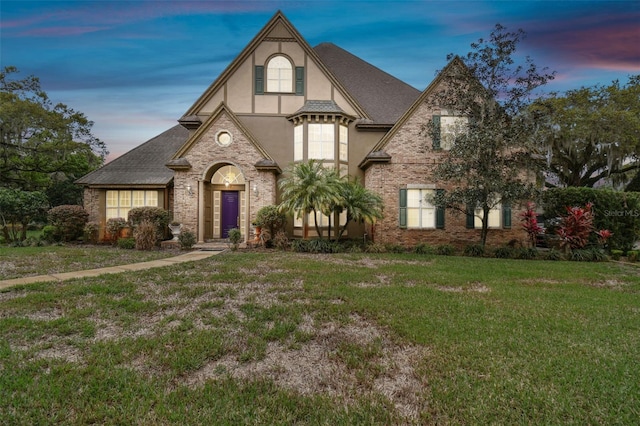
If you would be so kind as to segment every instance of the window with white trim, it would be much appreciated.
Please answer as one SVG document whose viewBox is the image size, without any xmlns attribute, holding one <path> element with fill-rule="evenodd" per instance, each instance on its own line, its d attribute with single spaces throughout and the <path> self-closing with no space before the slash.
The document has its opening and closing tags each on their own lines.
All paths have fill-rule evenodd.
<svg viewBox="0 0 640 426">
<path fill-rule="evenodd" d="M 488 219 L 488 228 L 500 228 L 502 223 L 501 218 L 502 209 L 502 205 L 498 204 L 489 210 Z M 474 226 L 477 230 L 482 228 L 482 219 L 483 211 L 480 207 L 475 210 L 474 222 Z"/>
<path fill-rule="evenodd" d="M 436 228 L 436 206 L 429 201 L 435 194 L 435 190 L 431 189 L 407 189 L 407 228 Z"/>
<path fill-rule="evenodd" d="M 106 193 L 106 219 L 117 218 L 128 219 L 128 213 L 132 208 L 141 207 L 158 207 L 158 191 L 132 190 L 108 190 Z"/>
<path fill-rule="evenodd" d="M 293 92 L 293 70 L 291 62 L 286 57 L 279 55 L 270 59 L 267 65 L 267 92 Z"/>
<path fill-rule="evenodd" d="M 422 188 L 417 185 L 407 185 L 411 188 L 400 188 L 399 195 L 399 227 L 403 229 L 445 229 L 445 208 L 436 206 L 433 201 L 436 196 L 440 195 L 445 191 L 442 189 L 433 189 L 431 185 Z"/>
<path fill-rule="evenodd" d="M 344 125 L 340 125 L 339 130 L 339 141 L 340 145 L 339 152 L 339 157 L 340 161 L 348 161 L 348 127 Z"/>
</svg>

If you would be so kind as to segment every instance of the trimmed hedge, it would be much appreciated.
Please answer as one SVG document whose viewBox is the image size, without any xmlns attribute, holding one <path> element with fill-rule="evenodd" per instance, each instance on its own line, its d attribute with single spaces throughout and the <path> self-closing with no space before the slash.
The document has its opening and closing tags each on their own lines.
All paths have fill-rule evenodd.
<svg viewBox="0 0 640 426">
<path fill-rule="evenodd" d="M 47 218 L 49 223 L 56 228 L 58 235 L 62 241 L 73 241 L 84 235 L 84 228 L 88 221 L 89 215 L 82 206 L 76 205 L 63 205 L 52 208 L 48 211 Z"/>
<path fill-rule="evenodd" d="M 632 249 L 634 242 L 640 238 L 640 193 L 630 192 L 624 192 L 602 189 L 569 187 L 550 189 L 542 193 L 540 206 L 544 209 L 544 214 L 547 219 L 566 216 L 566 206 L 584 206 L 589 202 L 593 203 L 594 221 L 594 231 L 608 229 L 614 234 L 608 242 L 609 248 L 626 251 Z M 594 232 L 592 243 L 596 243 L 596 237 Z"/>
<path fill-rule="evenodd" d="M 168 225 L 171 219 L 168 211 L 158 207 L 138 207 L 130 210 L 128 214 L 128 220 L 134 227 L 134 228 L 144 222 L 149 222 L 155 225 L 156 229 L 156 239 L 160 242 L 168 232 Z"/>
</svg>

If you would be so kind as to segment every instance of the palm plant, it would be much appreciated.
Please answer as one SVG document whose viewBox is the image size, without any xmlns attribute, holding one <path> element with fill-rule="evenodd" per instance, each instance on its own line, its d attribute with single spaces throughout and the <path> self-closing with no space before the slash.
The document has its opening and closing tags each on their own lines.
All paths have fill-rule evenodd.
<svg viewBox="0 0 640 426">
<path fill-rule="evenodd" d="M 322 238 L 322 233 L 318 223 L 317 216 L 318 212 L 326 214 L 331 211 L 331 206 L 340 203 L 340 195 L 339 186 L 340 178 L 334 169 L 323 168 L 323 164 L 315 160 L 310 160 L 306 162 L 293 164 L 289 169 L 284 178 L 279 181 L 279 187 L 281 191 L 282 199 L 280 206 L 282 210 L 295 215 L 299 218 L 303 215 L 313 212 L 315 227 L 319 237 Z"/>
<path fill-rule="evenodd" d="M 379 195 L 367 189 L 357 180 L 345 181 L 341 186 L 341 191 L 342 205 L 347 214 L 346 222 L 341 229 L 337 238 L 340 239 L 351 221 L 358 223 L 375 223 L 375 221 L 383 217 L 383 200 Z"/>
</svg>

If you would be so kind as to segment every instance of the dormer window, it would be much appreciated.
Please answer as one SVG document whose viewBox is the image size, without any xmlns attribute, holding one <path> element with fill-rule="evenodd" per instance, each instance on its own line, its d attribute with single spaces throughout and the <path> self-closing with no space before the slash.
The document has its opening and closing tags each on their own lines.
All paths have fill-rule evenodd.
<svg viewBox="0 0 640 426">
<path fill-rule="evenodd" d="M 267 92 L 293 92 L 293 72 L 291 63 L 285 56 L 275 56 L 269 60 L 267 67 Z"/>
</svg>

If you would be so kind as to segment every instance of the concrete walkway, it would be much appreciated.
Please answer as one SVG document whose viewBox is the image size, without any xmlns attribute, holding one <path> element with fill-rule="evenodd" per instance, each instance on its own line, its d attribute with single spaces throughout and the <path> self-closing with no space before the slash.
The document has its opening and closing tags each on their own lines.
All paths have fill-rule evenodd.
<svg viewBox="0 0 640 426">
<path fill-rule="evenodd" d="M 174 264 L 195 261 L 207 258 L 222 252 L 224 250 L 199 250 L 190 252 L 174 257 L 126 265 L 122 265 L 88 270 L 32 276 L 0 281 L 0 290 L 6 288 L 18 285 L 22 285 L 40 282 L 57 281 L 62 281 L 76 278 L 93 277 L 105 274 L 109 274 L 120 273 L 130 271 L 136 271 L 166 266 Z"/>
</svg>

